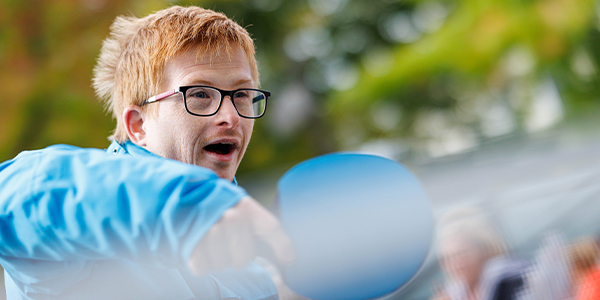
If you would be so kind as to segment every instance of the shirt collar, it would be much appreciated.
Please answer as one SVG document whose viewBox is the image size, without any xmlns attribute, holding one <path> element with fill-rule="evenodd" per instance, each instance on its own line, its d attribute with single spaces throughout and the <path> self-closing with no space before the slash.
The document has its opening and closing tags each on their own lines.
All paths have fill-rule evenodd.
<svg viewBox="0 0 600 300">
<path fill-rule="evenodd" d="M 146 149 L 135 144 L 128 140 L 122 144 L 115 141 L 113 141 L 107 150 L 108 153 L 121 154 L 128 154 L 135 157 L 138 156 L 150 156 L 159 158 L 164 159 L 164 158 L 147 150 Z"/>
<path fill-rule="evenodd" d="M 128 140 L 121 144 L 114 140 L 107 149 L 106 148 L 107 153 L 111 153 L 121 155 L 128 154 L 135 157 L 138 156 L 147 156 L 154 157 L 162 159 L 166 159 L 158 155 L 149 151 L 144 148 L 137 145 Z M 238 185 L 236 178 L 234 176 L 232 183 Z"/>
</svg>

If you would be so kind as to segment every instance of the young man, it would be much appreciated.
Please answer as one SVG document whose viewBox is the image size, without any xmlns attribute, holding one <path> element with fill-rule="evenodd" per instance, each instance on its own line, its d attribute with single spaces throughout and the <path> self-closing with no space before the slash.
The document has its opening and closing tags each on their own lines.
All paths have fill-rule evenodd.
<svg viewBox="0 0 600 300">
<path fill-rule="evenodd" d="M 246 30 L 221 14 L 199 8 L 174 6 L 143 18 L 118 17 L 111 28 L 111 36 L 105 40 L 95 71 L 94 86 L 98 96 L 104 100 L 118 122 L 108 151 L 61 145 L 21 153 L 15 158 L 0 165 L 0 262 L 5 269 L 8 299 L 277 299 L 277 291 L 268 273 L 254 261 L 256 242 L 261 241 L 270 246 L 279 260 L 285 263 L 293 261 L 291 244 L 277 220 L 235 184 L 234 176 L 250 140 L 255 118 L 263 116 L 269 92 L 260 90 L 253 43 Z"/>
</svg>

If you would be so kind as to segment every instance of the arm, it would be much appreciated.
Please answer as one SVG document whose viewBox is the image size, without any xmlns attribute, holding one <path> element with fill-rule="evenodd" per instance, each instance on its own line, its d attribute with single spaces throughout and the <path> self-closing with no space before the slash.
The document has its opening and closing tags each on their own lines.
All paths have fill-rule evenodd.
<svg viewBox="0 0 600 300">
<path fill-rule="evenodd" d="M 0 256 L 7 258 L 23 258 L 39 260 L 102 259 L 119 257 L 167 264 L 187 262 L 193 250 L 205 234 L 227 209 L 236 204 L 246 193 L 241 189 L 218 177 L 210 170 L 173 161 L 154 158 L 138 158 L 110 155 L 100 150 L 79 148 L 68 146 L 54 146 L 42 150 L 25 152 L 15 158 L 0 165 L 0 251 Z"/>
</svg>

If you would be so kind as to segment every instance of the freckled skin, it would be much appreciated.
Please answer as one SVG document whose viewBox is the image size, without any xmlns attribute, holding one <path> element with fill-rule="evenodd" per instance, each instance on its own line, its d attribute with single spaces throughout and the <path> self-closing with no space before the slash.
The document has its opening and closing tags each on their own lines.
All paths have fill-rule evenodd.
<svg viewBox="0 0 600 300">
<path fill-rule="evenodd" d="M 232 181 L 250 140 L 255 120 L 240 117 L 236 111 L 229 97 L 225 97 L 221 107 L 216 115 L 209 117 L 194 116 L 186 112 L 182 97 L 179 93 L 166 99 L 150 104 L 158 105 L 156 115 L 150 115 L 146 114 L 143 127 L 146 133 L 146 139 L 142 145 L 148 150 L 161 156 L 212 169 L 222 178 Z M 167 63 L 161 88 L 161 92 L 187 85 L 207 85 L 226 90 L 232 90 L 242 88 L 256 88 L 256 83 L 252 76 L 251 68 L 244 52 L 238 45 L 231 44 L 232 50 L 229 56 L 224 50 L 212 57 L 197 54 L 203 53 L 202 48 L 194 47 L 177 55 Z M 228 141 L 234 141 L 237 146 L 230 155 L 224 156 L 215 155 L 202 149 L 207 145 L 224 139 Z"/>
</svg>

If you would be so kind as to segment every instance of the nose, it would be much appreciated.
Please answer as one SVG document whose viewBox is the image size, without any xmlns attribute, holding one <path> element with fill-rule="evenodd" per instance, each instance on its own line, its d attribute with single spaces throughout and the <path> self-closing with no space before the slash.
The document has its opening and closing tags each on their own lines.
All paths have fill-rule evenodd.
<svg viewBox="0 0 600 300">
<path fill-rule="evenodd" d="M 234 127 L 237 126 L 240 121 L 240 117 L 232 101 L 230 96 L 224 96 L 221 106 L 218 112 L 215 116 L 217 124 L 220 126 Z"/>
</svg>

